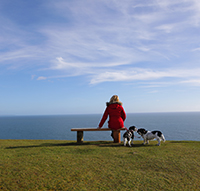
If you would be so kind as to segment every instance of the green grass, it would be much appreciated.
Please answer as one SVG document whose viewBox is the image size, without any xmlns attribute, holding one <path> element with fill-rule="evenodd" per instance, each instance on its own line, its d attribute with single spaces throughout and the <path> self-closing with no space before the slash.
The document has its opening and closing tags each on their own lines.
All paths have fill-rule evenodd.
<svg viewBox="0 0 200 191">
<path fill-rule="evenodd" d="M 128 190 L 182 190 L 200 190 L 200 142 L 194 141 L 167 141 L 159 146 L 155 146 L 156 142 L 152 141 L 149 145 L 142 146 L 142 141 L 135 141 L 134 147 L 124 147 L 123 144 L 115 144 L 109 141 L 89 142 L 79 145 L 72 141 L 38 140 L 0 140 L 0 190 L 71 190 L 84 190 L 92 191 L 103 190 Z"/>
</svg>

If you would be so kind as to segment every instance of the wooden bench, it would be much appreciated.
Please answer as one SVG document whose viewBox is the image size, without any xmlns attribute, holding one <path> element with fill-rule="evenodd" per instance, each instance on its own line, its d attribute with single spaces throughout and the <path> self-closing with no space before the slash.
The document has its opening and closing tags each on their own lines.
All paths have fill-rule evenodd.
<svg viewBox="0 0 200 191">
<path fill-rule="evenodd" d="M 112 131 L 112 129 L 108 128 L 72 128 L 71 131 L 77 131 L 77 143 L 83 143 L 83 132 L 86 131 Z M 121 130 L 126 130 L 125 128 L 121 128 L 117 130 L 115 130 L 113 131 L 113 135 L 114 141 L 115 143 L 119 143 L 121 142 L 120 131 Z"/>
</svg>

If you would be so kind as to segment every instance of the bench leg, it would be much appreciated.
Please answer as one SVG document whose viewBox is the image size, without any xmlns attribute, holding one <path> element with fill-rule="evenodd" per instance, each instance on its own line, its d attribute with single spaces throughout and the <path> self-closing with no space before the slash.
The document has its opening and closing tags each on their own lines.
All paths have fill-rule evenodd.
<svg viewBox="0 0 200 191">
<path fill-rule="evenodd" d="M 77 143 L 83 143 L 83 131 L 77 131 Z"/>
<path fill-rule="evenodd" d="M 120 131 L 113 131 L 114 143 L 121 143 Z"/>
</svg>

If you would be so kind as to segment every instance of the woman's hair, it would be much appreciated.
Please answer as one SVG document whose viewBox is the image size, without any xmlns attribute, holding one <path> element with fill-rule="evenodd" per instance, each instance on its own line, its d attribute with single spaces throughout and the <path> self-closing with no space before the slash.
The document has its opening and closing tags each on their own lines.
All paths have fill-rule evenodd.
<svg viewBox="0 0 200 191">
<path fill-rule="evenodd" d="M 119 97 L 117 95 L 113 95 L 110 99 L 110 103 L 117 102 L 119 102 Z"/>
</svg>

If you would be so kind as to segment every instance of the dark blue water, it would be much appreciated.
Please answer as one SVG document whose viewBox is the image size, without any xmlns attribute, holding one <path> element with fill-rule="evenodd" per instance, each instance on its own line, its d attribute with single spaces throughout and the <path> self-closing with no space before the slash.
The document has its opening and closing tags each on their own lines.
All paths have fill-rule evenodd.
<svg viewBox="0 0 200 191">
<path fill-rule="evenodd" d="M 71 128 L 76 128 L 97 127 L 102 115 L 100 114 L 93 115 L 73 115 L 51 116 L 14 116 L 0 117 L 0 139 L 40 139 L 67 140 L 76 140 L 76 132 L 71 132 Z M 181 113 L 145 113 L 127 114 L 127 118 L 124 125 L 128 128 L 129 126 L 134 125 L 138 128 L 142 127 L 149 130 L 161 130 L 165 136 L 166 140 L 189 140 L 200 141 L 200 112 L 185 112 Z M 110 132 L 105 131 L 103 132 L 84 132 L 84 141 L 107 140 L 111 140 Z M 107 127 L 107 121 L 104 125 L 104 127 Z"/>
</svg>

